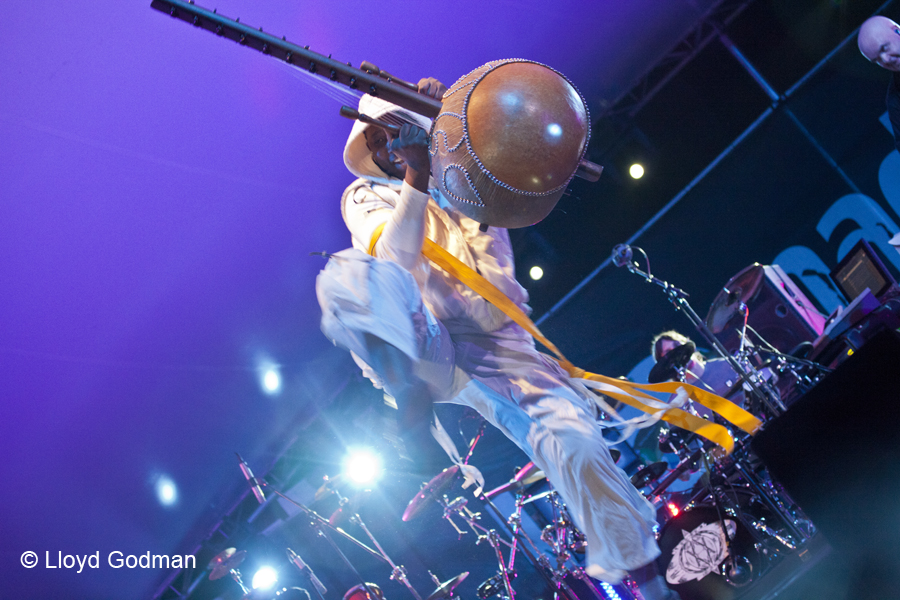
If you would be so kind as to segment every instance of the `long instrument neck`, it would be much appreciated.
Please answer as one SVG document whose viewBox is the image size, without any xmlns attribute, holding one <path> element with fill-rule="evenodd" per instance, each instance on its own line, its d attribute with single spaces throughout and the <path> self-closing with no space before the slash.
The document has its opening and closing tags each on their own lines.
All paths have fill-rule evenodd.
<svg viewBox="0 0 900 600">
<path fill-rule="evenodd" d="M 279 38 L 263 32 L 261 28 L 256 29 L 183 0 L 152 0 L 151 7 L 195 26 L 259 51 L 314 74 L 383 99 L 410 111 L 432 119 L 438 115 L 442 106 L 441 102 L 374 74 L 337 61 L 287 41 L 284 37 Z"/>
</svg>

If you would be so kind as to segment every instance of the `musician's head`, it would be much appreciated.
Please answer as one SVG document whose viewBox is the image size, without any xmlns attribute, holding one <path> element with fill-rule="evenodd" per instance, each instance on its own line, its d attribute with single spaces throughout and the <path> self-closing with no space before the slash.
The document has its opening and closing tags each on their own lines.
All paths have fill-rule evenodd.
<svg viewBox="0 0 900 600">
<path fill-rule="evenodd" d="M 861 27 L 858 36 L 858 47 L 863 56 L 875 64 L 892 72 L 900 72 L 900 25 L 888 18 L 881 16 L 874 16 L 865 21 Z"/>
<path fill-rule="evenodd" d="M 377 166 L 386 174 L 393 178 L 403 179 L 406 172 L 406 165 L 403 160 L 391 151 L 389 146 L 392 138 L 391 134 L 379 126 L 370 125 L 363 131 L 366 142 L 366 147 L 370 151 L 372 159 Z"/>
<path fill-rule="evenodd" d="M 385 179 L 392 178 L 403 179 L 406 171 L 406 164 L 399 157 L 388 150 L 390 135 L 382 128 L 355 121 L 344 150 L 344 161 L 349 170 L 356 176 L 368 179 Z M 431 125 L 430 120 L 423 116 L 408 112 L 396 105 L 366 94 L 361 97 L 358 109 L 361 114 L 396 125 L 410 123 L 428 130 Z"/>
<path fill-rule="evenodd" d="M 654 361 L 657 362 L 664 357 L 667 353 L 676 348 L 690 342 L 691 340 L 678 332 L 673 330 L 669 330 L 661 333 L 654 337 L 652 341 L 651 351 Z"/>
</svg>

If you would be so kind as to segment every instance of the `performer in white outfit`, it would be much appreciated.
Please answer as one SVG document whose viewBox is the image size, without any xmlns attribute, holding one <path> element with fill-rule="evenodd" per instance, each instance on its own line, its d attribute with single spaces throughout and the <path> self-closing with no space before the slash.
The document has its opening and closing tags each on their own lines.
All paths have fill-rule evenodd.
<svg viewBox="0 0 900 600">
<path fill-rule="evenodd" d="M 532 337 L 495 307 L 420 253 L 426 236 L 488 280 L 527 312 L 527 293 L 517 281 L 508 231 L 492 227 L 485 231 L 444 200 L 431 177 L 426 134 L 431 122 L 378 99 L 363 95 L 358 111 L 375 118 L 405 122 L 398 139 L 391 140 L 382 129 L 356 122 L 344 150 L 345 165 L 359 178 L 345 190 L 342 200 L 342 214 L 352 236 L 353 248 L 336 253 L 316 281 L 322 312 L 322 330 L 334 343 L 351 351 L 368 376 L 397 400 L 405 426 L 413 427 L 431 412 L 431 402 L 450 402 L 471 407 L 515 442 L 546 475 L 563 499 L 577 525 L 588 540 L 587 573 L 599 579 L 616 584 L 631 571 L 647 600 L 676 597 L 656 571 L 655 511 L 612 460 L 598 424 L 592 393 L 570 379 L 554 360 L 536 350 Z M 420 88 L 439 98 L 446 89 L 434 80 L 421 80 Z"/>
</svg>

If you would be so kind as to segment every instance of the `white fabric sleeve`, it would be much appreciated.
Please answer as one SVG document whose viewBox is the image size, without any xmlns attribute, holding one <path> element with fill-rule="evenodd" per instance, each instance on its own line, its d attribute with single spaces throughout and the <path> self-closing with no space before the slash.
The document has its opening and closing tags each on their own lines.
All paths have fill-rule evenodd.
<svg viewBox="0 0 900 600">
<path fill-rule="evenodd" d="M 430 196 L 403 183 L 399 193 L 390 187 L 362 185 L 346 191 L 342 203 L 343 216 L 353 238 L 354 246 L 368 252 L 374 232 L 383 224 L 384 228 L 375 248 L 375 256 L 393 261 L 410 271 L 421 261 L 421 250 L 425 235 L 425 213 Z"/>
<path fill-rule="evenodd" d="M 420 257 L 425 235 L 425 213 L 429 197 L 427 193 L 420 192 L 404 182 L 401 189 L 398 203 L 387 222 L 375 249 L 376 256 L 392 260 L 411 272 Z"/>
</svg>

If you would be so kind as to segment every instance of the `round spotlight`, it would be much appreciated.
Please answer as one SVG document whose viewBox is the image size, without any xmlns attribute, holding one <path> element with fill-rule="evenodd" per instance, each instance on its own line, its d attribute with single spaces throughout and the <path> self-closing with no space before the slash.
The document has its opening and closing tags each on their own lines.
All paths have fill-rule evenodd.
<svg viewBox="0 0 900 600">
<path fill-rule="evenodd" d="M 629 169 L 629 173 L 633 179 L 640 179 L 644 174 L 644 169 L 642 165 L 638 163 L 633 163 Z"/>
<path fill-rule="evenodd" d="M 354 450 L 346 457 L 344 465 L 344 474 L 353 482 L 359 484 L 365 484 L 372 483 L 380 477 L 382 471 L 382 467 L 380 457 L 376 454 L 369 450 Z"/>
<path fill-rule="evenodd" d="M 272 567 L 264 566 L 257 570 L 252 579 L 251 586 L 254 589 L 269 589 L 278 581 L 277 572 Z"/>
<path fill-rule="evenodd" d="M 176 504 L 178 500 L 178 492 L 177 487 L 172 479 L 165 475 L 160 475 L 157 480 L 155 487 L 158 500 L 163 506 L 172 506 Z"/>
<path fill-rule="evenodd" d="M 282 383 L 280 374 L 276 368 L 273 367 L 268 369 L 263 373 L 262 382 L 263 389 L 270 394 L 276 394 L 281 388 Z"/>
<path fill-rule="evenodd" d="M 265 390 L 270 393 L 277 392 L 281 386 L 281 378 L 278 372 L 274 369 L 267 370 L 263 377 L 263 385 Z"/>
<path fill-rule="evenodd" d="M 529 274 L 532 280 L 540 280 L 543 276 L 543 269 L 539 266 L 536 265 L 530 268 Z"/>
</svg>

